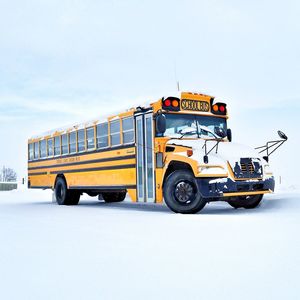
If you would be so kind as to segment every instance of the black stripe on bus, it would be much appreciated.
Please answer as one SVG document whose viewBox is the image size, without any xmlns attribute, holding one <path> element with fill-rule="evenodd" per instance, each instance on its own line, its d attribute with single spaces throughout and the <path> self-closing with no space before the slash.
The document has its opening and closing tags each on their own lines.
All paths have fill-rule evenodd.
<svg viewBox="0 0 300 300">
<path fill-rule="evenodd" d="M 90 189 L 95 190 L 104 190 L 102 189 L 109 190 L 126 189 L 136 189 L 136 185 L 116 185 L 114 186 L 70 186 L 69 189 L 79 189 L 86 190 Z"/>
<path fill-rule="evenodd" d="M 52 189 L 52 187 L 50 186 L 31 186 L 28 188 L 33 189 Z"/>
<path fill-rule="evenodd" d="M 136 157 L 135 153 L 134 155 L 129 155 L 116 157 L 106 158 L 97 159 L 84 161 L 73 162 L 61 164 L 51 165 L 46 166 L 30 167 L 29 166 L 28 171 L 31 170 L 43 169 L 48 168 L 55 168 L 67 166 L 71 166 L 85 164 L 96 163 L 114 161 L 123 160 L 127 159 L 131 159 L 136 158 Z"/>
<path fill-rule="evenodd" d="M 121 169 L 127 169 L 134 168 L 137 166 L 134 164 L 129 164 L 127 165 L 119 165 L 115 166 L 99 167 L 93 168 L 77 169 L 73 169 L 54 171 L 49 172 L 52 174 L 56 174 L 73 173 L 83 172 L 96 171 L 110 170 Z"/>
<path fill-rule="evenodd" d="M 32 160 L 28 160 L 28 163 L 33 163 L 46 161 L 51 160 L 67 158 L 72 157 L 87 155 L 97 153 L 105 152 L 123 149 L 136 147 L 134 143 L 131 144 L 123 145 L 115 147 L 111 147 L 103 149 L 97 149 L 92 151 L 80 152 L 70 154 L 66 155 L 62 155 L 54 156 L 47 158 Z"/>
<path fill-rule="evenodd" d="M 40 175 L 45 175 L 48 173 L 46 172 L 37 172 L 35 173 L 28 173 L 29 176 Z"/>
</svg>

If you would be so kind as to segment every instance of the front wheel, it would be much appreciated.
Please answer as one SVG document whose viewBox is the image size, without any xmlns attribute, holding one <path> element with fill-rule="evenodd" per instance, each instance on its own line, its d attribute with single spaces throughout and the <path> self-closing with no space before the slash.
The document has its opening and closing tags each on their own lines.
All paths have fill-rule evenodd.
<svg viewBox="0 0 300 300">
<path fill-rule="evenodd" d="M 245 196 L 235 197 L 234 200 L 227 201 L 232 207 L 237 209 L 238 208 L 253 209 L 260 205 L 261 200 L 262 202 L 263 195 L 254 195 L 252 196 Z"/>
<path fill-rule="evenodd" d="M 175 171 L 168 176 L 164 185 L 164 199 L 167 206 L 173 211 L 177 213 L 190 214 L 199 212 L 205 205 L 206 203 L 205 199 L 201 197 L 195 178 L 191 172 L 184 170 Z"/>
</svg>

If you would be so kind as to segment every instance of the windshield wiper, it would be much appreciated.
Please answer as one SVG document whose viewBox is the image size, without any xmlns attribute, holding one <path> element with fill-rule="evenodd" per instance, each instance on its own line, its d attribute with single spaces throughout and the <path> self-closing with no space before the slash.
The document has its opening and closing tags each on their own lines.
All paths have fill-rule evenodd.
<svg viewBox="0 0 300 300">
<path fill-rule="evenodd" d="M 225 137 L 221 137 L 207 127 L 202 125 L 199 125 L 199 128 L 204 131 L 205 131 L 213 135 L 214 138 L 218 139 L 222 139 Z M 201 135 L 201 130 L 200 132 L 200 137 Z"/>
<path fill-rule="evenodd" d="M 198 134 L 197 130 L 192 130 L 194 131 L 190 131 L 182 132 L 184 133 L 178 132 L 182 135 L 178 138 L 181 139 L 186 135 L 189 134 Z"/>
</svg>

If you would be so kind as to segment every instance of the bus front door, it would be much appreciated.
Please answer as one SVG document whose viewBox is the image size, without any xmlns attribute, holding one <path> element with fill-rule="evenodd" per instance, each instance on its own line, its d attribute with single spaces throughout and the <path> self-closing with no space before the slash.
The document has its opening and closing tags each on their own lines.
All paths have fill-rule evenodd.
<svg viewBox="0 0 300 300">
<path fill-rule="evenodd" d="M 153 133 L 153 116 L 152 112 L 147 114 L 141 114 L 136 116 L 136 152 L 137 154 L 136 159 L 137 181 L 137 198 L 138 202 L 155 202 L 155 188 L 154 165 L 154 156 Z"/>
</svg>

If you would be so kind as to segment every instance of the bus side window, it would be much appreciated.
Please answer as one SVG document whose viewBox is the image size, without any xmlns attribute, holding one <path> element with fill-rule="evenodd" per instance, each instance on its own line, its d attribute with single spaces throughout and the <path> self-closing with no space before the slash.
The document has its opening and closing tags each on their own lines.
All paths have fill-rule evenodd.
<svg viewBox="0 0 300 300">
<path fill-rule="evenodd" d="M 39 157 L 39 144 L 40 143 L 36 142 L 34 144 L 34 159 L 38 159 Z"/>
<path fill-rule="evenodd" d="M 97 136 L 97 148 L 104 148 L 108 147 L 108 123 L 101 123 L 103 124 L 98 124 L 96 128 Z"/>
<path fill-rule="evenodd" d="M 43 140 L 39 142 L 39 148 L 40 154 L 40 158 L 45 158 L 46 156 L 46 140 Z"/>
<path fill-rule="evenodd" d="M 63 134 L 62 137 L 62 155 L 67 154 L 69 153 L 68 140 L 68 136 L 67 134 Z"/>
<path fill-rule="evenodd" d="M 110 123 L 110 134 L 111 146 L 113 146 L 120 145 L 121 141 L 120 140 L 120 120 L 116 120 L 111 122 Z"/>
<path fill-rule="evenodd" d="M 48 139 L 48 144 L 47 142 L 48 146 L 48 151 L 47 156 L 49 157 L 53 156 L 53 138 L 49 138 L 51 139 Z"/>
<path fill-rule="evenodd" d="M 122 119 L 123 143 L 124 144 L 129 144 L 134 142 L 134 128 L 133 119 L 131 116 L 130 118 L 126 118 Z"/>
<path fill-rule="evenodd" d="M 70 149 L 70 153 L 76 153 L 76 132 L 71 132 L 69 135 Z"/>
<path fill-rule="evenodd" d="M 29 150 L 28 156 L 29 160 L 33 160 L 34 158 L 34 148 L 32 143 L 31 142 L 28 146 L 28 152 Z"/>
<path fill-rule="evenodd" d="M 61 141 L 60 136 L 56 136 L 54 139 L 54 153 L 55 157 L 56 155 L 60 155 L 61 153 Z"/>
<path fill-rule="evenodd" d="M 94 131 L 94 127 L 91 127 L 86 129 L 86 139 L 87 149 L 90 150 L 95 148 Z"/>
<path fill-rule="evenodd" d="M 78 130 L 78 152 L 86 151 L 85 150 L 85 134 L 84 129 L 80 129 L 82 130 Z"/>
</svg>

